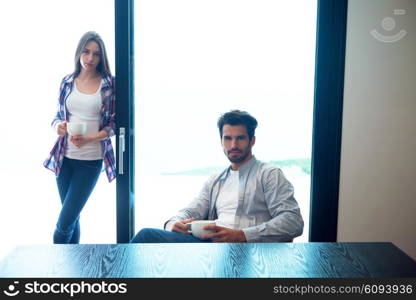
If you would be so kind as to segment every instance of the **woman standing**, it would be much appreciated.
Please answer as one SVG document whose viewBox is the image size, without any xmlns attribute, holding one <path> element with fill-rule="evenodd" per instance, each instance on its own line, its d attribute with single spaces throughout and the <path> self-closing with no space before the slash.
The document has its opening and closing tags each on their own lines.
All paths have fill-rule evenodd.
<svg viewBox="0 0 416 300">
<path fill-rule="evenodd" d="M 58 135 L 57 140 L 49 156 L 44 162 L 44 166 L 55 173 L 59 193 L 62 205 L 53 238 L 54 243 L 63 244 L 69 243 L 74 244 L 79 243 L 80 237 L 80 229 L 79 220 L 81 211 L 95 186 L 104 163 L 105 170 L 110 183 L 115 177 L 115 162 L 114 153 L 110 137 L 114 135 L 115 127 L 115 100 L 114 79 L 111 74 L 104 44 L 100 36 L 94 32 L 87 32 L 80 39 L 75 55 L 75 71 L 63 78 L 60 88 L 58 111 L 52 123 Z M 81 122 L 86 130 L 85 134 L 69 135 L 67 124 L 72 122 Z"/>
</svg>

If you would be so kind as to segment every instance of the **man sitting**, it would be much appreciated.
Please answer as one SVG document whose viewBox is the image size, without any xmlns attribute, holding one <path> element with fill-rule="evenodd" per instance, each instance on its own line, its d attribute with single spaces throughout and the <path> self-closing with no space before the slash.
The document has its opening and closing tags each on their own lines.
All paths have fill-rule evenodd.
<svg viewBox="0 0 416 300">
<path fill-rule="evenodd" d="M 245 111 L 234 110 L 222 115 L 219 119 L 217 124 L 219 129 L 223 151 L 231 163 L 229 167 L 219 174 L 212 176 L 204 185 L 199 195 L 185 208 L 165 223 L 165 230 L 149 228 L 142 229 L 130 242 L 135 243 L 155 243 L 170 242 L 174 243 L 187 242 L 287 242 L 302 234 L 304 225 L 297 201 L 295 200 L 293 186 L 285 177 L 280 169 L 257 160 L 251 152 L 256 140 L 255 131 L 257 124 L 257 120 Z M 195 220 L 216 220 L 216 225 L 207 225 L 203 228 L 214 230 L 216 232 L 206 234 L 200 239 L 193 236 L 190 231 L 190 223 Z"/>
</svg>

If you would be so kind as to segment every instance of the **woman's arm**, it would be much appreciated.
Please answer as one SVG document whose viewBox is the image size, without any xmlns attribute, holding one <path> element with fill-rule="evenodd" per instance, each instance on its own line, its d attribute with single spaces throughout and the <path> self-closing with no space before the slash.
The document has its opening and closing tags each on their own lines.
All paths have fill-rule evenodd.
<svg viewBox="0 0 416 300">
<path fill-rule="evenodd" d="M 101 130 L 96 134 L 92 136 L 83 136 L 79 135 L 75 136 L 71 136 L 70 140 L 75 146 L 79 148 L 86 144 L 93 142 L 100 141 L 105 139 L 108 138 L 108 134 L 106 130 Z"/>
</svg>

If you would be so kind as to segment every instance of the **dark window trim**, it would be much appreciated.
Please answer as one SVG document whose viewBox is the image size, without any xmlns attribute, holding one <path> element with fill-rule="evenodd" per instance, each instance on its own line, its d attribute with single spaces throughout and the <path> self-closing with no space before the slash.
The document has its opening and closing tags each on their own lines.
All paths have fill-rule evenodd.
<svg viewBox="0 0 416 300">
<path fill-rule="evenodd" d="M 117 188 L 116 195 L 117 201 L 116 205 L 117 209 L 117 243 L 126 243 L 131 239 L 134 234 L 134 215 L 135 211 L 134 206 L 134 137 L 133 133 L 134 125 L 134 61 L 133 57 L 134 53 L 134 43 L 133 0 L 115 0 L 115 26 L 116 88 L 116 131 L 117 135 L 116 142 L 117 177 L 116 184 Z M 118 137 L 121 127 L 125 128 L 125 151 L 123 156 L 124 174 L 119 174 L 119 152 L 120 146 Z"/>
<path fill-rule="evenodd" d="M 309 241 L 314 242 L 335 242 L 337 238 L 338 204 L 342 124 L 345 54 L 348 0 L 318 0 L 316 61 L 315 80 L 314 113 L 312 151 L 311 196 Z"/>
</svg>

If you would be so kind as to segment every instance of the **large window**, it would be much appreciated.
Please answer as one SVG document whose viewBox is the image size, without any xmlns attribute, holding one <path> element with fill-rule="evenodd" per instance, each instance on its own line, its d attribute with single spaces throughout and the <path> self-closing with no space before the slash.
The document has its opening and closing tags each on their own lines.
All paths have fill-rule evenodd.
<svg viewBox="0 0 416 300">
<path fill-rule="evenodd" d="M 234 109 L 246 110 L 258 119 L 259 125 L 256 133 L 257 139 L 253 151 L 257 158 L 281 167 L 295 188 L 295 196 L 299 203 L 305 222 L 304 234 L 295 241 L 307 241 L 308 231 L 310 188 L 310 178 L 316 26 L 316 1 L 228 0 L 142 0 L 135 2 L 135 106 L 136 166 L 136 231 L 143 227 L 161 227 L 167 219 L 189 203 L 198 192 L 209 175 L 226 167 L 229 163 L 222 152 L 216 122 L 221 113 Z"/>
</svg>

